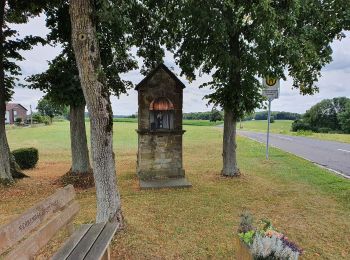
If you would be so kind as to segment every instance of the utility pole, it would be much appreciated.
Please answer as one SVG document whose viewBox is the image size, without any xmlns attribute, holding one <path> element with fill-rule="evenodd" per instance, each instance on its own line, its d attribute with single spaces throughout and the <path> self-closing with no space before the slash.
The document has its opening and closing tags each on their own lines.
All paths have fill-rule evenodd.
<svg viewBox="0 0 350 260">
<path fill-rule="evenodd" d="M 30 104 L 30 124 L 32 128 L 33 122 L 33 118 L 32 107 Z"/>
</svg>

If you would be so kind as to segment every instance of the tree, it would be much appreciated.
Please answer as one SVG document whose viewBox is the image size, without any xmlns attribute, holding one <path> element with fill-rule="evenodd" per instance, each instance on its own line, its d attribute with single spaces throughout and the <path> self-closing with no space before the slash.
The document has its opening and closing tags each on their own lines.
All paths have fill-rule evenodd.
<svg viewBox="0 0 350 260">
<path fill-rule="evenodd" d="M 29 17 L 39 14 L 41 10 L 40 5 L 45 5 L 45 1 L 34 0 L 30 1 L 1 0 L 0 3 L 0 58 L 0 183 L 11 184 L 14 180 L 12 179 L 25 176 L 18 171 L 15 162 L 10 154 L 10 151 L 7 139 L 5 127 L 5 118 L 6 102 L 10 100 L 13 93 L 13 89 L 18 77 L 21 73 L 20 67 L 15 63 L 24 59 L 20 52 L 22 50 L 30 50 L 32 46 L 40 42 L 45 43 L 40 37 L 27 36 L 21 39 L 15 38 L 17 31 L 10 28 L 10 23 L 26 23 Z"/>
<path fill-rule="evenodd" d="M 183 113 L 183 119 L 192 120 L 210 120 L 211 112 L 212 111 L 207 111 L 209 112 L 195 112 L 187 113 Z"/>
<path fill-rule="evenodd" d="M 343 97 L 339 97 L 337 98 L 329 99 L 325 99 L 311 107 L 303 116 L 303 122 L 304 122 L 310 125 L 312 129 L 317 130 L 321 128 L 326 128 L 332 130 L 341 130 L 341 128 L 338 116 L 340 114 L 346 110 L 346 105 L 350 99 Z"/>
<path fill-rule="evenodd" d="M 44 73 L 33 76 L 28 79 L 31 83 L 29 87 L 41 89 L 49 95 L 51 99 L 60 104 L 62 103 L 70 106 L 71 114 L 70 121 L 71 125 L 72 173 L 76 172 L 83 173 L 89 167 L 84 118 L 85 99 L 80 85 L 79 74 L 72 47 L 71 32 L 71 27 L 69 13 L 69 0 L 54 2 L 45 9 L 46 18 L 46 25 L 50 30 L 47 36 L 49 42 L 54 44 L 60 43 L 63 47 L 62 53 L 51 62 L 48 70 Z M 98 19 L 97 30 L 101 52 L 101 63 L 103 71 L 107 78 L 106 82 L 111 92 L 118 96 L 122 93 L 124 93 L 133 85 L 128 81 L 122 80 L 118 74 L 137 68 L 137 64 L 125 50 L 126 43 L 124 35 L 119 33 L 119 25 L 114 24 L 110 27 L 110 20 L 104 20 Z M 63 177 L 67 181 L 68 175 Z M 76 181 L 76 178 L 71 179 Z"/>
<path fill-rule="evenodd" d="M 91 143 L 93 162 L 93 169 L 95 181 L 97 198 L 97 211 L 96 222 L 103 222 L 111 219 L 115 217 L 121 217 L 120 197 L 116 187 L 116 174 L 115 163 L 113 155 L 113 117 L 111 105 L 109 97 L 110 93 L 107 86 L 106 77 L 102 69 L 99 45 L 96 30 L 96 21 L 91 17 L 94 12 L 94 7 L 92 1 L 78 0 L 71 0 L 70 5 L 70 11 L 72 31 L 72 42 L 80 77 L 81 84 L 90 115 L 91 125 Z"/>
<path fill-rule="evenodd" d="M 223 117 L 221 113 L 216 109 L 212 109 L 210 116 L 210 120 L 211 122 L 222 121 L 223 119 Z"/>
<path fill-rule="evenodd" d="M 311 94 L 318 90 L 314 83 L 319 77 L 321 68 L 327 63 L 331 61 L 331 52 L 330 44 L 334 38 L 343 38 L 342 30 L 350 28 L 349 11 L 350 2 L 346 0 L 332 0 L 321 1 L 317 0 L 297 1 L 205 1 L 176 0 L 158 4 L 158 13 L 160 17 L 160 31 L 168 32 L 163 43 L 174 52 L 183 73 L 191 80 L 196 77 L 195 70 L 212 75 L 212 81 L 205 83 L 202 87 L 209 86 L 214 92 L 206 96 L 210 103 L 221 106 L 224 110 L 223 159 L 222 176 L 235 176 L 239 174 L 236 157 L 236 122 L 246 114 L 252 112 L 261 105 L 262 99 L 260 94 L 261 86 L 258 77 L 262 78 L 268 76 L 285 79 L 287 71 L 294 81 L 293 86 L 300 89 L 301 94 Z"/>
<path fill-rule="evenodd" d="M 89 158 L 89 152 L 87 142 L 85 123 L 85 101 L 80 84 L 78 70 L 75 63 L 74 54 L 68 50 L 58 56 L 51 62 L 49 64 L 49 68 L 45 72 L 31 76 L 26 80 L 30 83 L 28 87 L 39 89 L 45 92 L 48 99 L 60 108 L 63 105 L 69 106 L 70 110 L 69 114 L 70 128 L 72 162 L 70 171 L 64 176 L 65 180 L 73 180 L 73 184 L 79 184 L 79 179 L 75 177 L 86 177 L 86 174 L 91 173 L 91 168 Z M 94 183 L 91 183 L 86 185 L 89 186 Z"/>
<path fill-rule="evenodd" d="M 49 96 L 46 95 L 38 101 L 37 109 L 41 115 L 48 116 L 50 119 L 50 123 L 52 123 L 53 118 L 56 116 L 62 115 L 65 113 L 66 107 L 63 105 L 58 104 L 51 100 Z"/>
<path fill-rule="evenodd" d="M 116 178 L 116 170 L 114 162 L 112 138 L 113 132 L 113 118 L 110 100 L 110 86 L 114 84 L 109 80 L 113 75 L 119 78 L 119 74 L 128 70 L 137 63 L 128 54 L 133 46 L 137 47 L 137 55 L 143 58 L 144 62 L 142 74 L 157 66 L 164 55 L 164 51 L 160 46 L 161 33 L 150 26 L 160 22 L 154 16 L 146 7 L 142 1 L 133 0 L 124 2 L 105 0 L 92 1 L 72 0 L 69 7 L 71 20 L 72 34 L 72 42 L 81 83 L 90 116 L 92 161 L 97 197 L 97 222 L 105 221 L 116 216 L 120 219 L 121 215 L 119 194 L 115 186 Z M 112 64 L 116 64 L 114 71 L 108 70 Z"/>
<path fill-rule="evenodd" d="M 338 118 L 341 126 L 341 129 L 346 133 L 350 134 L 350 101 L 349 99 L 347 103 L 346 103 L 344 111 L 343 111 L 338 114 Z"/>
</svg>

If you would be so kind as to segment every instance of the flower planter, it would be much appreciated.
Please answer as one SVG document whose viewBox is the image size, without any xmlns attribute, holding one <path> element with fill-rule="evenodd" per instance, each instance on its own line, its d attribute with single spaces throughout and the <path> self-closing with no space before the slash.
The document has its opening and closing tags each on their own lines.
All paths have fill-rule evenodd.
<svg viewBox="0 0 350 260">
<path fill-rule="evenodd" d="M 236 259 L 239 260 L 253 260 L 253 258 L 249 250 L 249 249 L 245 243 L 241 241 L 241 239 L 237 236 L 236 235 L 235 242 L 235 247 L 234 247 L 236 254 Z"/>
</svg>

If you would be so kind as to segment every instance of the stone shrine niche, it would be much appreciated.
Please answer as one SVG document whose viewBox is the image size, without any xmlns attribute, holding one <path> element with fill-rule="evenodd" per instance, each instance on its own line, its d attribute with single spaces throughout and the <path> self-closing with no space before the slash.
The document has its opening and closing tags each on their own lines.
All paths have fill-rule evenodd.
<svg viewBox="0 0 350 260">
<path fill-rule="evenodd" d="M 166 130 L 172 130 L 174 127 L 174 107 L 172 103 L 168 98 L 164 97 L 159 97 L 152 101 L 149 109 L 150 111 L 150 130 L 153 131 L 159 130 L 157 131 Z"/>
<path fill-rule="evenodd" d="M 185 86 L 163 63 L 156 68 L 135 87 L 138 92 L 138 142 L 137 165 L 137 174 L 139 178 L 141 188 L 185 187 L 192 186 L 185 178 L 185 173 L 182 160 L 183 154 L 182 138 L 185 131 L 182 128 L 182 118 L 183 90 Z"/>
</svg>

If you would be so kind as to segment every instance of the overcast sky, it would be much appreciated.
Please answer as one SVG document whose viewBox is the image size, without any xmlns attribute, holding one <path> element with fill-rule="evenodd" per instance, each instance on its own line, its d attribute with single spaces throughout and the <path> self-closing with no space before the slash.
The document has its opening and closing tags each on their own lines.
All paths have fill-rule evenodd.
<svg viewBox="0 0 350 260">
<path fill-rule="evenodd" d="M 322 76 L 317 84 L 320 90 L 319 93 L 312 96 L 303 96 L 299 94 L 298 90 L 291 89 L 291 80 L 281 82 L 280 99 L 272 101 L 272 110 L 286 111 L 303 113 L 314 104 L 325 98 L 331 98 L 341 96 L 350 97 L 350 33 L 346 32 L 347 37 L 341 41 L 336 41 L 332 44 L 333 54 L 333 61 L 322 70 Z M 24 77 L 45 71 L 48 67 L 47 63 L 60 53 L 60 47 L 41 46 L 37 46 L 33 50 L 22 53 L 26 60 L 19 63 L 22 69 Z M 210 91 L 206 89 L 199 89 L 197 87 L 211 78 L 205 75 L 190 84 L 183 78 L 180 79 L 185 83 L 186 87 L 184 91 L 184 112 L 208 111 L 212 108 L 206 106 L 207 102 L 201 98 Z M 128 115 L 137 112 L 137 94 L 135 90 L 130 90 L 128 95 L 122 95 L 119 100 L 115 97 L 111 97 L 113 110 L 114 115 Z M 30 104 L 35 109 L 37 105 L 37 101 L 42 97 L 43 93 L 39 91 L 26 89 L 20 87 L 16 87 L 12 102 L 20 103 L 29 109 Z M 13 27 L 19 30 L 21 36 L 33 34 L 36 35 L 45 36 L 47 32 L 45 25 L 45 17 L 33 18 L 28 24 Z M 137 69 L 123 76 L 126 79 L 130 80 L 135 84 L 141 81 L 143 77 Z M 165 59 L 165 65 L 169 67 L 173 67 L 176 74 L 180 74 L 180 69 L 176 66 L 173 58 L 171 54 L 167 53 Z"/>
</svg>

